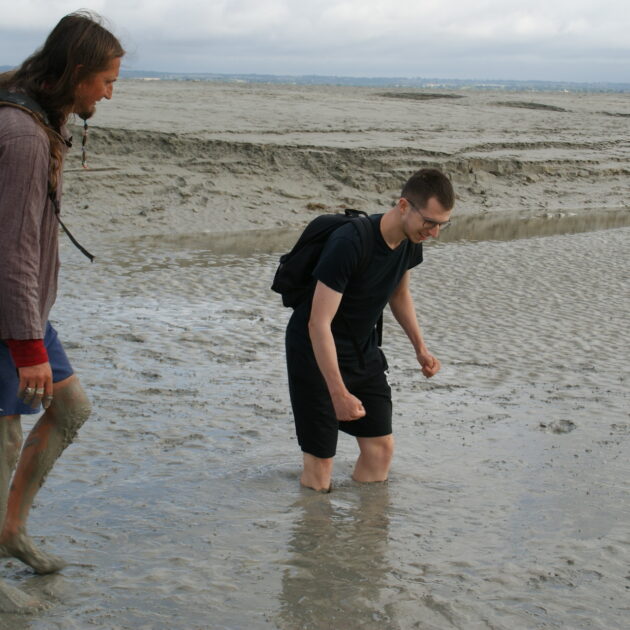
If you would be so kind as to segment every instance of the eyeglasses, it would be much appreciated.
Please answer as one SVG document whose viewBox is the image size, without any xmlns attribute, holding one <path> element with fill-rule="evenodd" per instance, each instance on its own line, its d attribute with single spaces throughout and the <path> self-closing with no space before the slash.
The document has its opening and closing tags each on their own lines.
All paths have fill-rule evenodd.
<svg viewBox="0 0 630 630">
<path fill-rule="evenodd" d="M 409 199 L 405 198 L 409 204 L 422 218 L 424 223 L 424 227 L 428 229 L 433 229 L 437 227 L 442 231 L 446 230 L 451 224 L 451 220 L 447 221 L 441 222 L 426 218 L 423 214 Z"/>
</svg>

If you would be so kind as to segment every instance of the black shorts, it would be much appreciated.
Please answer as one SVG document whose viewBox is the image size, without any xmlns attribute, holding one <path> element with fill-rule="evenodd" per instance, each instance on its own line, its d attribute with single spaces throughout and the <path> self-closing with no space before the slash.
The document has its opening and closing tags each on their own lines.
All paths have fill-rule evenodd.
<svg viewBox="0 0 630 630">
<path fill-rule="evenodd" d="M 302 349 L 288 342 L 286 348 L 289 389 L 298 441 L 302 451 L 320 458 L 329 458 L 335 455 L 339 430 L 356 437 L 381 437 L 392 433 L 392 411 L 391 390 L 385 374 L 386 362 L 379 349 L 378 369 L 374 369 L 374 363 L 368 364 L 369 370 L 363 371 L 356 367 L 344 369 L 341 365 L 342 376 L 349 391 L 361 401 L 366 411 L 366 416 L 354 421 L 337 421 L 327 386 L 317 365 L 311 349 Z"/>
</svg>

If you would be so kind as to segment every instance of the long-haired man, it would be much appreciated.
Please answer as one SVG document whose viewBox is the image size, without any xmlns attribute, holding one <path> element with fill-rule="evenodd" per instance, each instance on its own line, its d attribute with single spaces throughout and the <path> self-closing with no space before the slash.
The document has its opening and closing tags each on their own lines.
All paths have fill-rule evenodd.
<svg viewBox="0 0 630 630">
<path fill-rule="evenodd" d="M 20 559 L 41 574 L 55 572 L 64 565 L 63 561 L 38 549 L 26 532 L 26 522 L 35 496 L 55 462 L 89 415 L 90 404 L 66 356 L 56 332 L 47 320 L 55 300 L 59 267 L 58 240 L 63 160 L 70 143 L 66 123 L 73 113 L 87 120 L 94 112 L 96 101 L 111 98 L 124 50 L 116 37 L 104 27 L 99 16 L 84 12 L 65 15 L 50 33 L 43 46 L 13 71 L 0 76 L 0 554 Z M 0 607 L 17 609 L 34 603 L 16 589 L 0 583 Z M 23 443 L 20 415 L 40 412 L 42 405 L 45 410 Z"/>
</svg>

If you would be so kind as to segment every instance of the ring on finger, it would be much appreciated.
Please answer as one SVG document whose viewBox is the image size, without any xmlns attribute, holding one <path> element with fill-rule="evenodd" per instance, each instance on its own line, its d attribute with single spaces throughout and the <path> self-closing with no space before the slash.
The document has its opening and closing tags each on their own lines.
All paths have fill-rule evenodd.
<svg viewBox="0 0 630 630">
<path fill-rule="evenodd" d="M 45 391 L 44 388 L 39 388 L 35 390 L 35 394 L 38 396 L 42 396 L 43 395 Z"/>
<path fill-rule="evenodd" d="M 33 395 L 35 392 L 35 388 L 30 387 L 26 387 L 24 391 L 25 394 L 29 396 Z"/>
</svg>

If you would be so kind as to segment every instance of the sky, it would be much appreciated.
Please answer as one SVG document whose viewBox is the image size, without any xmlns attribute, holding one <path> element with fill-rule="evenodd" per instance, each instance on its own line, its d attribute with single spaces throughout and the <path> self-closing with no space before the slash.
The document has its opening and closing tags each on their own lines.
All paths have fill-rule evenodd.
<svg viewBox="0 0 630 630">
<path fill-rule="evenodd" d="M 627 0 L 93 0 L 85 7 L 68 0 L 0 0 L 0 65 L 16 65 L 40 46 L 53 26 L 63 15 L 83 7 L 103 15 L 128 52 L 123 63 L 124 69 L 194 73 L 259 74 L 523 80 L 630 83 L 630 13 Z"/>
</svg>

